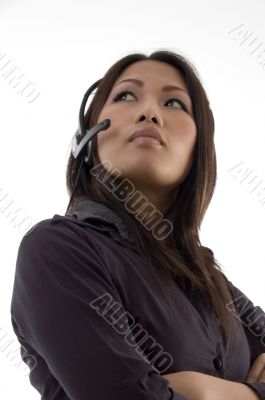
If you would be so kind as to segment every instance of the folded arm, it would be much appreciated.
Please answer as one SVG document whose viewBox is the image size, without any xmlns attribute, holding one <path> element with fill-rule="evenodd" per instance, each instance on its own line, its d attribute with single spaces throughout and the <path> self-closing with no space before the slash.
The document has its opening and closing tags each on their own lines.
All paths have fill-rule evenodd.
<svg viewBox="0 0 265 400">
<path fill-rule="evenodd" d="M 169 384 L 173 390 L 181 394 L 191 400 L 222 400 L 226 399 L 233 400 L 260 400 L 261 398 L 253 389 L 244 384 L 226 380 L 208 375 L 192 371 L 182 371 L 180 372 L 162 375 L 166 379 L 168 380 Z"/>
</svg>

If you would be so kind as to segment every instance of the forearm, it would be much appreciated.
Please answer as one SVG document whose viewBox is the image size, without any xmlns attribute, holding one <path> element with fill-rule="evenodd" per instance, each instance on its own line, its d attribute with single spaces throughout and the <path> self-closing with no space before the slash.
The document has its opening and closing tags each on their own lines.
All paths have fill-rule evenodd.
<svg viewBox="0 0 265 400">
<path fill-rule="evenodd" d="M 204 384 L 207 384 L 207 399 L 218 400 L 226 399 L 233 400 L 260 400 L 260 396 L 250 387 L 244 384 L 215 377 L 209 376 L 207 375 L 205 376 L 211 378 L 206 380 Z M 209 382 L 208 385 L 207 381 Z"/>
<path fill-rule="evenodd" d="M 233 400 L 260 400 L 260 396 L 251 388 L 241 383 L 231 381 L 192 371 L 181 371 L 181 372 L 164 375 L 163 377 L 169 381 L 169 384 L 173 390 L 192 400 L 203 399 L 208 400 L 222 400 L 226 399 Z"/>
<path fill-rule="evenodd" d="M 235 389 L 234 397 L 232 397 L 236 400 L 242 399 L 245 400 L 260 400 L 260 396 L 251 388 L 246 385 L 238 383 L 236 383 L 237 387 Z"/>
</svg>

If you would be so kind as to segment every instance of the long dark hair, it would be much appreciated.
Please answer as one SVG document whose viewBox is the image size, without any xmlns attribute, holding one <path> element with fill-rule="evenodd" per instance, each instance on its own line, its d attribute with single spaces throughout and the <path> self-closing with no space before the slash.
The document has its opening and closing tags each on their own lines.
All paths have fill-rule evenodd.
<svg viewBox="0 0 265 400">
<path fill-rule="evenodd" d="M 227 304 L 233 302 L 232 293 L 228 285 L 228 281 L 212 250 L 200 244 L 199 229 L 214 192 L 217 171 L 214 138 L 214 119 L 206 93 L 200 81 L 198 72 L 188 59 L 179 54 L 164 50 L 154 52 L 148 56 L 140 53 L 130 54 L 117 61 L 106 73 L 100 81 L 95 95 L 89 106 L 85 116 L 85 125 L 88 129 L 97 123 L 98 116 L 106 101 L 114 83 L 121 73 L 130 65 L 138 61 L 147 60 L 155 60 L 167 63 L 174 67 L 182 74 L 192 101 L 195 122 L 197 129 L 197 136 L 193 156 L 193 164 L 188 175 L 182 183 L 178 185 L 174 203 L 164 217 L 171 221 L 174 227 L 169 240 L 158 240 L 130 213 L 124 208 L 122 203 L 90 173 L 90 168 L 85 165 L 82 169 L 78 183 L 71 201 L 67 208 L 65 215 L 76 205 L 82 196 L 102 203 L 113 209 L 127 225 L 134 236 L 138 247 L 159 279 L 168 295 L 176 293 L 176 283 L 183 290 L 198 301 L 200 296 L 211 307 L 220 325 L 225 343 L 227 343 L 230 331 L 230 325 L 236 311 L 235 306 L 232 312 L 227 309 Z M 66 184 L 69 197 L 72 192 L 76 175 L 81 162 L 70 154 L 66 174 Z M 97 150 L 96 135 L 92 140 L 93 165 L 100 165 L 108 176 L 109 173 L 100 162 Z M 115 183 L 120 181 L 116 178 Z"/>
</svg>

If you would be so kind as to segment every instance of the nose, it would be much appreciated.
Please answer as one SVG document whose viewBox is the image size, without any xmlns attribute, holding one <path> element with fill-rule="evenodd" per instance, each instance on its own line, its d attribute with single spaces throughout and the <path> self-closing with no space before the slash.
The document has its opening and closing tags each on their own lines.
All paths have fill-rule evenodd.
<svg viewBox="0 0 265 400">
<path fill-rule="evenodd" d="M 163 125 L 163 120 L 161 115 L 154 105 L 153 107 L 150 103 L 145 106 L 144 111 L 142 108 L 141 110 L 138 114 L 137 117 L 137 121 L 142 121 L 146 120 L 147 122 L 152 121 L 159 125 L 161 128 Z"/>
</svg>

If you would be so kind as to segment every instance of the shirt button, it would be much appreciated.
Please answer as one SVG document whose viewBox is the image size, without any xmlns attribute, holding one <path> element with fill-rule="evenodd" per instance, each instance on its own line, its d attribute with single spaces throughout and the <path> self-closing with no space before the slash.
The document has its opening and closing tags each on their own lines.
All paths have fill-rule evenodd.
<svg viewBox="0 0 265 400">
<path fill-rule="evenodd" d="M 216 368 L 217 370 L 218 368 L 218 370 L 222 368 L 222 360 L 218 357 L 213 360 L 213 361 Z"/>
</svg>

